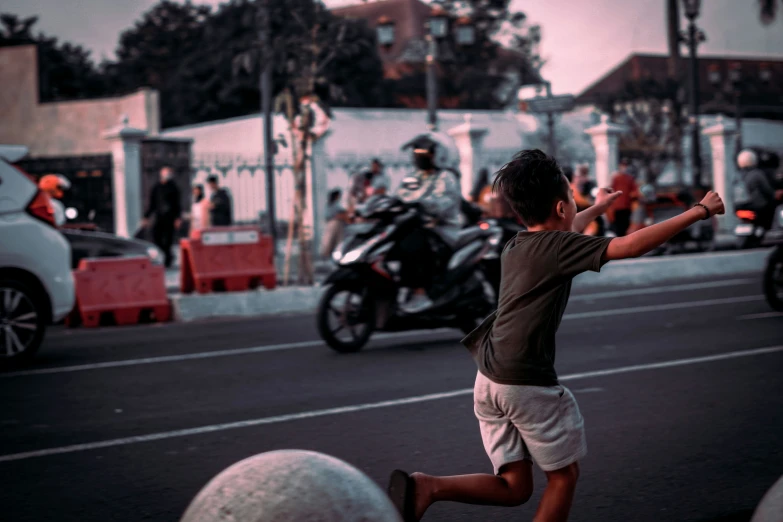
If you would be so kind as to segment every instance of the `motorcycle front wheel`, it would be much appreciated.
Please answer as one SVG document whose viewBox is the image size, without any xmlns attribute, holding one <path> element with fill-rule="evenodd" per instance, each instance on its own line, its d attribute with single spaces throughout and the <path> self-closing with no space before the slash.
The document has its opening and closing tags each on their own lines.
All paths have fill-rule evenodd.
<svg viewBox="0 0 783 522">
<path fill-rule="evenodd" d="M 783 311 L 783 247 L 778 247 L 770 256 L 768 260 L 764 275 L 763 286 L 766 299 L 769 304 L 774 310 Z"/>
<path fill-rule="evenodd" d="M 317 313 L 317 326 L 319 333 L 328 346 L 339 353 L 353 353 L 361 350 L 369 340 L 374 330 L 375 318 L 374 301 L 368 297 L 366 287 L 362 289 L 360 285 L 338 282 L 329 287 L 322 297 L 320 301 Z"/>
</svg>

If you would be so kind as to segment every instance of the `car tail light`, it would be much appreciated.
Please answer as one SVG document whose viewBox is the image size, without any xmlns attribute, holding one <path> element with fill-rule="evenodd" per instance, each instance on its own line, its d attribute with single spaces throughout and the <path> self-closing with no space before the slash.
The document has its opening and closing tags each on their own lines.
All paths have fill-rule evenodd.
<svg viewBox="0 0 783 522">
<path fill-rule="evenodd" d="M 56 228 L 57 227 L 54 215 L 54 211 L 49 196 L 42 192 L 38 191 L 32 201 L 28 205 L 26 211 L 32 216 Z"/>
<path fill-rule="evenodd" d="M 740 210 L 736 211 L 736 216 L 740 219 L 746 220 L 753 221 L 755 220 L 756 216 L 755 212 L 750 210 Z"/>
</svg>

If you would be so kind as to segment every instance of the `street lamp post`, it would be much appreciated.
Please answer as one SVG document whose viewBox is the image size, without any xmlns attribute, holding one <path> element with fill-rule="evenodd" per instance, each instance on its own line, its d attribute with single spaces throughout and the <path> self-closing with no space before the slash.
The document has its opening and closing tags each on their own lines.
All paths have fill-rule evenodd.
<svg viewBox="0 0 783 522">
<path fill-rule="evenodd" d="M 259 5 L 259 13 L 260 23 L 259 38 L 262 45 L 260 88 L 262 97 L 264 156 L 266 183 L 266 195 L 267 217 L 269 232 L 272 239 L 272 250 L 276 252 L 277 237 L 275 207 L 274 151 L 275 145 L 272 138 L 272 60 L 271 29 L 269 7 L 269 0 L 260 0 Z"/>
<path fill-rule="evenodd" d="M 695 22 L 699 15 L 701 0 L 683 0 L 686 15 L 689 21 L 688 32 L 684 39 L 689 47 L 690 55 L 690 119 L 692 134 L 691 154 L 692 158 L 693 182 L 695 189 L 702 189 L 702 170 L 699 116 L 699 72 L 697 52 L 698 45 L 705 40 L 703 32 L 698 29 Z"/>
<path fill-rule="evenodd" d="M 438 127 L 437 116 L 438 89 L 437 80 L 438 43 L 449 35 L 449 16 L 442 8 L 435 8 L 425 26 L 426 32 L 425 38 L 427 46 L 426 57 L 426 87 L 428 119 L 427 127 L 432 131 L 436 131 Z M 395 38 L 394 22 L 385 15 L 377 20 L 376 32 L 379 45 L 387 51 L 393 47 Z M 455 41 L 459 46 L 471 46 L 475 40 L 475 29 L 468 17 L 462 17 L 456 21 Z"/>
</svg>

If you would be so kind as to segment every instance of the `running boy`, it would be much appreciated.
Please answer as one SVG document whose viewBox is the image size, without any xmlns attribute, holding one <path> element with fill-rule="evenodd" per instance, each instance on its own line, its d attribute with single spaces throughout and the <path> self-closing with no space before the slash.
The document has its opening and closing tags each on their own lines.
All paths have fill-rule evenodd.
<svg viewBox="0 0 783 522">
<path fill-rule="evenodd" d="M 533 522 L 567 521 L 579 472 L 578 461 L 586 455 L 586 443 L 582 417 L 572 393 L 558 382 L 555 370 L 555 336 L 568 301 L 572 278 L 585 271 L 598 271 L 608 261 L 642 256 L 696 222 L 725 212 L 720 196 L 711 192 L 696 206 L 676 217 L 620 238 L 593 237 L 575 233 L 602 214 L 620 194 L 602 190 L 598 195 L 594 206 L 578 213 L 571 189 L 557 162 L 539 150 L 527 150 L 519 153 L 499 171 L 494 185 L 528 227 L 507 244 L 502 257 L 502 278 L 498 310 L 463 340 L 479 367 L 474 389 L 474 406 L 485 448 L 496 473 L 441 477 L 417 473 L 410 475 L 399 470 L 391 474 L 389 494 L 407 522 L 419 520 L 431 504 L 440 500 L 485 505 L 515 506 L 525 503 L 532 495 L 532 460 L 546 473 L 548 483 Z"/>
</svg>

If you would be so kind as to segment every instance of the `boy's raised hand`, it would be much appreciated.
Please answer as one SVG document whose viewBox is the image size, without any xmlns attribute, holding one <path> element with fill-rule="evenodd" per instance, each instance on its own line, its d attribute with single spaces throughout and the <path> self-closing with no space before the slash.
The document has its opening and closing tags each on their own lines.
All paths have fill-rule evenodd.
<svg viewBox="0 0 783 522">
<path fill-rule="evenodd" d="M 724 203 L 721 198 L 717 193 L 709 190 L 702 200 L 701 204 L 706 206 L 709 211 L 711 216 L 713 216 L 717 214 L 721 215 L 725 213 L 725 208 Z"/>
<path fill-rule="evenodd" d="M 596 206 L 601 207 L 605 210 L 609 208 L 616 199 L 620 197 L 624 193 L 621 191 L 616 191 L 616 192 L 611 189 L 601 188 L 598 192 L 596 196 L 595 203 Z"/>
</svg>

